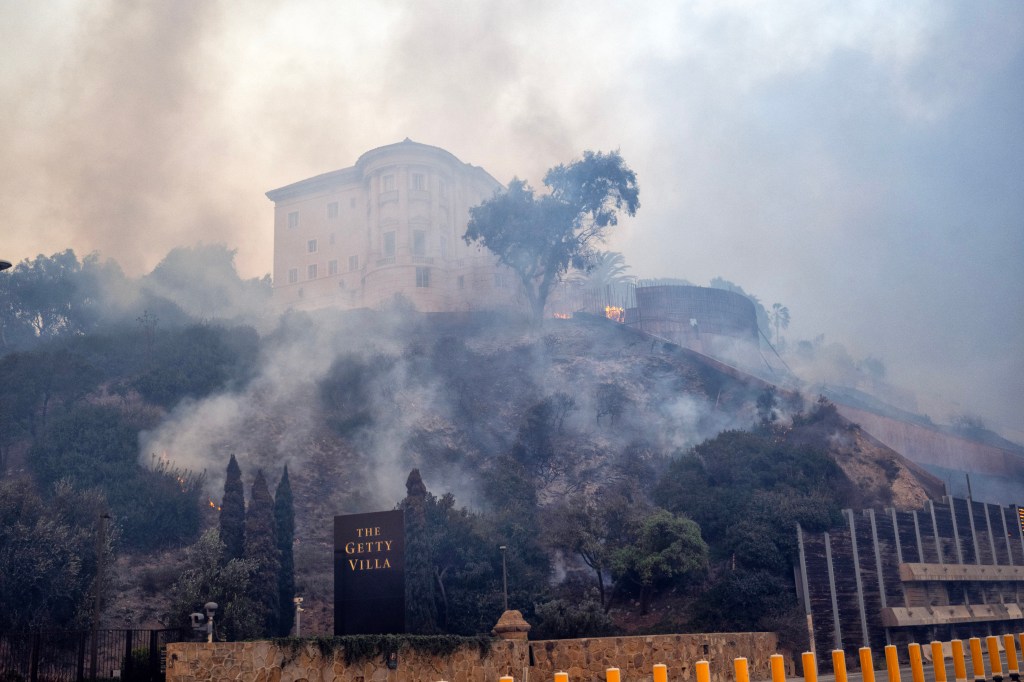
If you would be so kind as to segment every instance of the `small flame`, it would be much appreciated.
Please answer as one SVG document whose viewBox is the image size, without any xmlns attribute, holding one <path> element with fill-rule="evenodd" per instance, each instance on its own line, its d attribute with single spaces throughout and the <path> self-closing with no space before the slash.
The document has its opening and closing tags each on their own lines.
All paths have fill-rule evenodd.
<svg viewBox="0 0 1024 682">
<path fill-rule="evenodd" d="M 624 325 L 625 319 L 625 311 L 623 307 L 607 306 L 605 308 L 605 317 L 619 323 Z"/>
<path fill-rule="evenodd" d="M 220 506 L 215 504 L 213 500 L 208 498 L 208 502 L 209 506 L 217 511 L 221 511 L 221 507 Z"/>
</svg>

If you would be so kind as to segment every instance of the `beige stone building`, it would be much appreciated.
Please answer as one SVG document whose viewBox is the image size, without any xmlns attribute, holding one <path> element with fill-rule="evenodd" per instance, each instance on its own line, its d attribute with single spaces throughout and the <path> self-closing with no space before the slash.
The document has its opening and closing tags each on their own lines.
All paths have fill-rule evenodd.
<svg viewBox="0 0 1024 682">
<path fill-rule="evenodd" d="M 497 265 L 493 256 L 483 248 L 463 242 L 470 208 L 493 195 L 502 185 L 482 168 L 467 164 L 440 148 L 407 140 L 367 151 L 351 167 L 322 174 L 267 192 L 274 205 L 274 299 L 280 308 L 312 309 L 325 307 L 379 309 L 402 297 L 421 311 L 432 312 L 523 307 L 514 273 Z"/>
</svg>

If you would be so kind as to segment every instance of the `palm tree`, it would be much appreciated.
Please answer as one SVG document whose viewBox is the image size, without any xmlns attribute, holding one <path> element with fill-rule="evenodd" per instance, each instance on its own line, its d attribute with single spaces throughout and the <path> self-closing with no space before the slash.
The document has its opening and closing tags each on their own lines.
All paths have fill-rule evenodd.
<svg viewBox="0 0 1024 682">
<path fill-rule="evenodd" d="M 601 289 L 609 285 L 613 285 L 630 283 L 636 278 L 624 274 L 630 267 L 625 262 L 624 257 L 621 253 L 606 251 L 597 251 L 591 258 L 585 271 L 577 271 L 571 279 L 581 282 L 586 289 Z"/>
<path fill-rule="evenodd" d="M 775 327 L 776 335 L 776 347 L 780 342 L 780 328 L 784 329 L 788 328 L 790 320 L 790 314 L 788 308 L 780 303 L 774 303 L 769 314 L 769 319 Z"/>
</svg>

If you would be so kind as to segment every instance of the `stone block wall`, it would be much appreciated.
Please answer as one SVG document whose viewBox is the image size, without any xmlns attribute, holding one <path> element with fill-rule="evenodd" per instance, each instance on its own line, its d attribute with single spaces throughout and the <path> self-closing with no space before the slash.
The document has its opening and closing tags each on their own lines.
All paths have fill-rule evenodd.
<svg viewBox="0 0 1024 682">
<path fill-rule="evenodd" d="M 314 645 L 308 645 L 296 655 L 269 642 L 219 643 L 177 643 L 168 645 L 166 682 L 328 682 L 337 681 L 356 682 L 495 682 L 502 676 L 510 675 L 518 681 L 551 682 L 556 671 L 567 671 L 571 682 L 604 682 L 606 668 L 619 667 L 625 682 L 650 682 L 654 663 L 667 664 L 670 682 L 689 682 L 695 679 L 693 665 L 698 659 L 710 661 L 712 682 L 727 682 L 733 678 L 732 660 L 740 656 L 748 658 L 752 680 L 769 679 L 769 657 L 776 652 L 777 640 L 775 633 L 717 633 L 536 641 L 495 641 L 488 655 L 482 657 L 474 646 L 444 657 L 421 654 L 407 648 L 400 651 L 397 669 L 388 669 L 382 659 L 346 665 L 342 654 L 324 659 Z"/>
</svg>

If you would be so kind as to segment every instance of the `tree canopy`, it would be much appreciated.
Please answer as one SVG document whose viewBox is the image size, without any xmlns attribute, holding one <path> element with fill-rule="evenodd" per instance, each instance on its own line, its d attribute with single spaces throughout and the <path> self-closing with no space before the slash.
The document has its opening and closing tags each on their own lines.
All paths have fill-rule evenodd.
<svg viewBox="0 0 1024 682">
<path fill-rule="evenodd" d="M 467 244 L 476 242 L 493 252 L 501 264 L 510 268 L 518 275 L 536 321 L 541 320 L 550 289 L 569 268 L 586 269 L 593 254 L 594 245 L 604 241 L 608 228 L 617 224 L 620 210 L 631 216 L 639 209 L 639 189 L 634 172 L 626 164 L 618 152 L 602 153 L 587 150 L 581 160 L 549 169 L 543 180 L 550 193 L 538 196 L 525 180 L 513 179 L 506 190 L 470 209 L 470 218 L 464 238 Z"/>
</svg>

